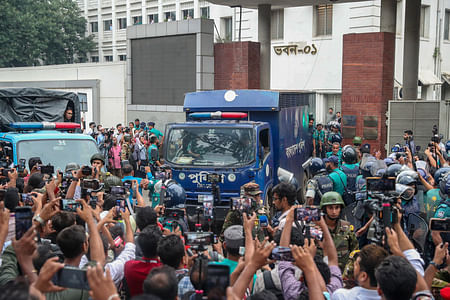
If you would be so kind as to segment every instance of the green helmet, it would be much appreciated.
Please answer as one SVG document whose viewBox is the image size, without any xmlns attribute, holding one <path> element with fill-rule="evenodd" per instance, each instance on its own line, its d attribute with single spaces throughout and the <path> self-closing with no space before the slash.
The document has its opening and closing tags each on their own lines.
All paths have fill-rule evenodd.
<svg viewBox="0 0 450 300">
<path fill-rule="evenodd" d="M 77 163 L 73 162 L 69 163 L 68 163 L 65 168 L 65 172 L 68 172 L 78 170 L 80 169 L 80 167 Z"/>
<path fill-rule="evenodd" d="M 343 206 L 345 206 L 345 204 L 340 194 L 336 192 L 332 191 L 328 192 L 326 192 L 322 197 L 320 204 L 320 207 L 321 209 L 326 206 L 330 205 L 339 204 Z"/>
<path fill-rule="evenodd" d="M 358 136 L 355 136 L 353 139 L 353 144 L 356 145 L 361 145 L 362 143 L 362 138 Z"/>
<path fill-rule="evenodd" d="M 92 156 L 90 160 L 91 165 L 94 160 L 98 160 L 102 161 L 103 165 L 105 165 L 105 160 L 104 156 L 100 153 L 97 153 L 93 155 Z"/>
<path fill-rule="evenodd" d="M 108 176 L 104 181 L 104 188 L 106 192 L 108 192 L 110 191 L 112 186 L 122 186 L 123 184 L 120 178 L 116 176 Z"/>
</svg>

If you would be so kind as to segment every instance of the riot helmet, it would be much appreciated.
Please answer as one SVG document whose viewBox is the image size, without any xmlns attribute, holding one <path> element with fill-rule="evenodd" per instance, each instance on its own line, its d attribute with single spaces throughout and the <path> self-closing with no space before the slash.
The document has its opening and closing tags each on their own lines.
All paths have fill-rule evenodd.
<svg viewBox="0 0 450 300">
<path fill-rule="evenodd" d="M 397 163 L 394 163 L 389 166 L 386 171 L 386 176 L 389 177 L 397 177 L 397 176 L 400 172 L 400 170 L 402 167 L 403 166 Z"/>
<path fill-rule="evenodd" d="M 450 196 L 450 173 L 446 173 L 442 178 L 439 184 L 440 193 L 445 197 L 442 198 L 449 198 Z"/>
<path fill-rule="evenodd" d="M 444 176 L 446 173 L 450 172 L 450 167 L 445 167 L 437 170 L 434 175 L 435 184 L 437 185 Z"/>
<path fill-rule="evenodd" d="M 342 152 L 342 160 L 347 164 L 355 164 L 357 161 L 357 154 L 354 148 L 348 145 L 346 146 L 345 146 Z"/>
<path fill-rule="evenodd" d="M 176 181 L 172 180 L 167 180 L 161 189 L 161 195 L 164 199 L 164 204 L 166 208 L 183 208 L 185 207 L 186 195 L 185 191 L 182 186 L 177 183 Z"/>
<path fill-rule="evenodd" d="M 397 183 L 395 187 L 396 188 L 396 192 L 398 193 L 402 200 L 409 201 L 412 199 L 415 193 L 415 191 L 413 187 L 403 184 Z"/>
<path fill-rule="evenodd" d="M 310 170 L 313 176 L 320 173 L 325 172 L 326 172 L 326 170 L 324 162 L 319 158 L 313 158 L 311 161 Z"/>
<path fill-rule="evenodd" d="M 341 144 L 342 140 L 342 139 L 341 135 L 337 134 L 333 134 L 331 137 L 331 143 L 337 143 Z"/>
<path fill-rule="evenodd" d="M 412 170 L 407 170 L 399 173 L 396 180 L 396 183 L 401 184 L 407 185 L 416 184 L 418 180 L 418 176 L 417 173 Z"/>
</svg>

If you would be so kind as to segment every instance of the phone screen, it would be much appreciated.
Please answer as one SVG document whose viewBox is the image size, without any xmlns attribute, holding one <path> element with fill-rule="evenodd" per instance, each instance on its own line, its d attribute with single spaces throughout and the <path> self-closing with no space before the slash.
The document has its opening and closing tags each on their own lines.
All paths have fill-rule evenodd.
<svg viewBox="0 0 450 300">
<path fill-rule="evenodd" d="M 116 202 L 116 216 L 119 217 L 121 216 L 121 212 L 125 212 L 126 202 L 125 204 L 125 199 L 117 199 Z"/>
<path fill-rule="evenodd" d="M 81 203 L 77 202 L 76 200 L 70 199 L 61 199 L 60 206 L 60 207 L 63 211 L 76 212 L 78 207 L 82 208 L 81 207 Z"/>
<path fill-rule="evenodd" d="M 214 239 L 214 234 L 210 232 L 187 232 L 186 235 L 186 245 L 195 246 L 204 245 L 204 246 L 212 244 Z"/>
<path fill-rule="evenodd" d="M 230 275 L 229 266 L 222 265 L 218 265 L 209 263 L 207 268 L 206 287 L 207 293 L 214 293 L 214 295 L 225 297 L 227 288 L 230 284 Z"/>
<path fill-rule="evenodd" d="M 25 206 L 33 206 L 34 204 L 34 200 L 33 202 L 32 196 L 31 194 L 23 193 L 22 196 L 22 202 L 23 202 Z"/>
<path fill-rule="evenodd" d="M 16 240 L 19 240 L 29 229 L 32 225 L 32 221 L 33 213 L 31 207 L 18 207 L 17 209 L 16 207 L 15 218 L 15 226 Z"/>
<path fill-rule="evenodd" d="M 212 196 L 211 194 L 211 199 L 205 199 L 203 200 L 204 216 L 207 217 L 213 217 L 213 203 Z"/>
<path fill-rule="evenodd" d="M 395 178 L 385 178 L 373 177 L 369 177 L 366 179 L 367 183 L 367 190 L 370 191 L 395 191 Z"/>
<path fill-rule="evenodd" d="M 111 189 L 111 194 L 120 195 L 125 195 L 127 192 L 125 187 L 119 186 L 112 186 Z"/>
<path fill-rule="evenodd" d="M 273 249 L 271 254 L 270 257 L 271 259 L 279 261 L 294 261 L 291 250 L 291 248 L 278 246 Z"/>
<path fill-rule="evenodd" d="M 87 278 L 86 271 L 75 267 L 66 266 L 61 269 L 56 273 L 52 279 L 52 281 L 55 285 L 67 288 L 79 289 L 84 290 L 89 290 L 89 284 Z"/>
<path fill-rule="evenodd" d="M 450 230 L 450 219 L 448 218 L 444 219 L 432 218 L 430 221 L 430 228 L 432 231 L 436 231 L 449 232 Z"/>
<path fill-rule="evenodd" d="M 302 220 L 306 222 L 319 221 L 320 219 L 320 212 L 319 208 L 315 207 L 302 207 L 300 208 L 296 208 L 295 211 L 295 215 L 297 219 L 298 220 Z"/>
</svg>

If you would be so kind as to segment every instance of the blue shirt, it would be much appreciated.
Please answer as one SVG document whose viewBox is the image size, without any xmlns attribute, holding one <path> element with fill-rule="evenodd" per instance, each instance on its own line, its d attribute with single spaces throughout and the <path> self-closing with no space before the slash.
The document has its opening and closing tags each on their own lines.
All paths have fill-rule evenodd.
<svg viewBox="0 0 450 300">
<path fill-rule="evenodd" d="M 131 176 L 125 176 L 122 180 L 122 182 L 129 181 L 137 180 L 138 184 L 140 185 L 142 178 L 135 177 Z M 130 189 L 129 202 L 130 200 L 131 205 L 133 205 L 133 191 L 134 190 Z M 141 194 L 142 196 L 142 189 L 139 185 L 139 191 Z"/>
</svg>

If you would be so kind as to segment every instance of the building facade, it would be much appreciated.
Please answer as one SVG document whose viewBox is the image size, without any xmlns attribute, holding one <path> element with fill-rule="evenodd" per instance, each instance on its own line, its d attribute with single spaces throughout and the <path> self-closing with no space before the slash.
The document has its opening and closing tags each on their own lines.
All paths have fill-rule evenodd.
<svg viewBox="0 0 450 300">
<path fill-rule="evenodd" d="M 271 22 L 272 42 L 271 67 L 271 89 L 292 90 L 311 90 L 318 92 L 316 112 L 318 120 L 323 121 L 328 108 L 333 107 L 336 111 L 340 111 L 343 35 L 353 33 L 380 32 L 381 0 L 367 1 L 279 9 L 273 5 Z M 258 41 L 258 14 L 256 10 L 234 7 L 228 7 L 211 4 L 205 1 L 165 0 L 152 1 L 144 0 L 77 0 L 88 23 L 88 34 L 94 34 L 97 47 L 90 55 L 90 62 L 111 62 L 126 60 L 126 27 L 135 24 L 145 24 L 195 18 L 210 18 L 215 20 L 215 42 L 242 41 Z M 450 0 L 422 0 L 420 32 L 421 36 L 419 70 L 419 99 L 433 100 L 450 99 Z M 395 86 L 392 99 L 402 98 L 403 44 L 406 0 L 397 0 L 397 16 L 395 66 Z"/>
</svg>

